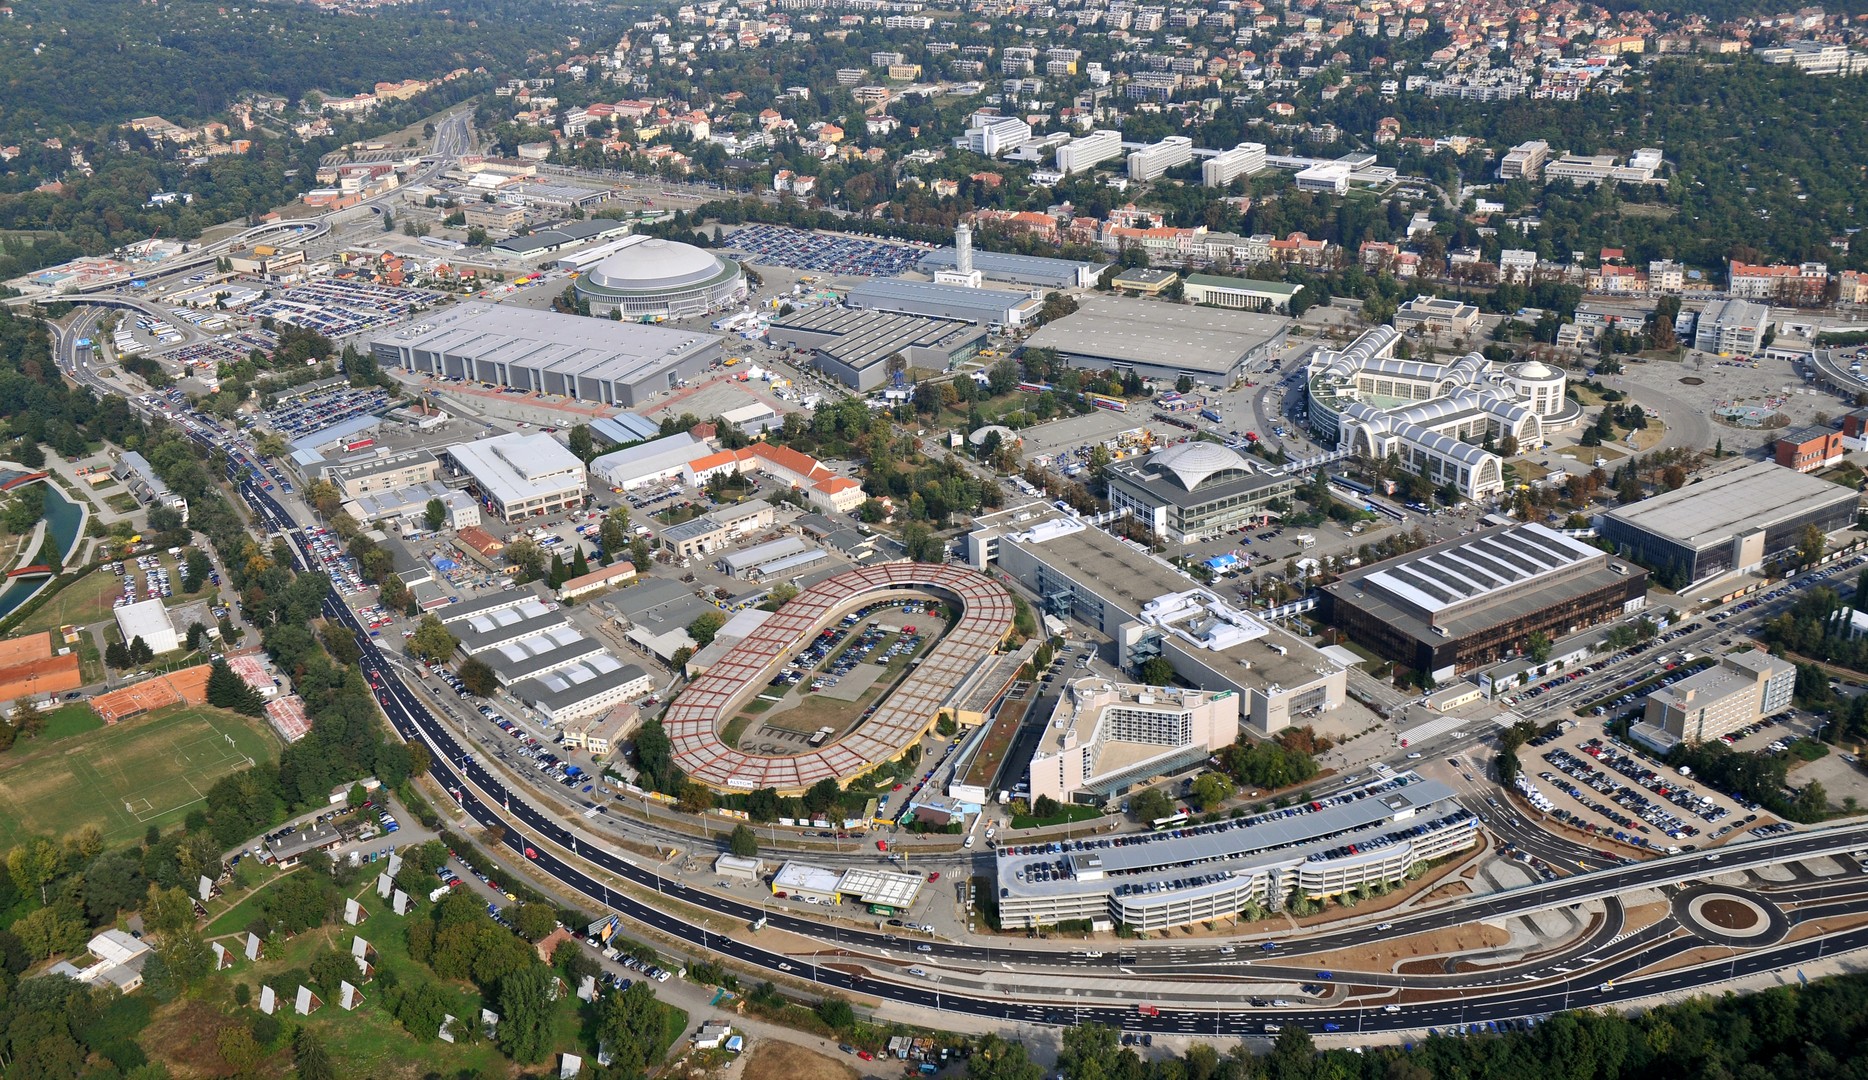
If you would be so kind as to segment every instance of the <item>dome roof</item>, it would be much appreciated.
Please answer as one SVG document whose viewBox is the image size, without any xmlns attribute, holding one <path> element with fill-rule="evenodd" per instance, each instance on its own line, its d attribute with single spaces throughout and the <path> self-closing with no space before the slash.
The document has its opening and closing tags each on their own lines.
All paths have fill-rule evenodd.
<svg viewBox="0 0 1868 1080">
<path fill-rule="evenodd" d="M 606 289 L 629 291 L 650 290 L 703 282 L 722 273 L 722 261 L 717 257 L 692 245 L 655 238 L 645 238 L 601 260 L 585 275 L 590 284 Z"/>
<path fill-rule="evenodd" d="M 1227 470 L 1252 471 L 1250 465 L 1238 452 L 1216 443 L 1201 441 L 1192 441 L 1172 446 L 1157 452 L 1150 459 L 1150 464 L 1162 471 L 1172 474 L 1186 490 L 1193 491 L 1202 483 L 1217 473 Z"/>
<path fill-rule="evenodd" d="M 1515 373 L 1520 379 L 1538 380 L 1547 379 L 1555 376 L 1557 372 L 1538 361 L 1532 360 L 1519 366 Z"/>
</svg>

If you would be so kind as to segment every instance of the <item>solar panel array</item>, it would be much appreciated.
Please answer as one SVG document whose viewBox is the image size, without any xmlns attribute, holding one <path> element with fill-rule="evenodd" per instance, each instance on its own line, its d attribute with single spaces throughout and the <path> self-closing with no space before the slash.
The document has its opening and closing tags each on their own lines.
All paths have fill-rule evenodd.
<svg viewBox="0 0 1868 1080">
<path fill-rule="evenodd" d="M 895 757 L 923 731 L 979 662 L 994 655 L 1013 625 L 1014 607 L 1008 591 L 989 578 L 963 568 L 917 563 L 891 563 L 847 572 L 825 580 L 795 597 L 682 692 L 663 719 L 677 763 L 693 779 L 721 788 L 801 790 L 821 780 L 854 776 Z M 868 593 L 929 588 L 958 597 L 961 613 L 957 624 L 866 720 L 845 738 L 812 752 L 791 756 L 755 755 L 728 746 L 720 739 L 721 724 L 754 692 L 765 686 L 778 666 Z"/>
<path fill-rule="evenodd" d="M 1383 588 L 1428 611 L 1438 611 L 1541 576 L 1601 553 L 1539 525 L 1529 524 L 1473 539 L 1458 546 L 1433 552 L 1375 572 L 1364 578 L 1366 584 Z"/>
</svg>

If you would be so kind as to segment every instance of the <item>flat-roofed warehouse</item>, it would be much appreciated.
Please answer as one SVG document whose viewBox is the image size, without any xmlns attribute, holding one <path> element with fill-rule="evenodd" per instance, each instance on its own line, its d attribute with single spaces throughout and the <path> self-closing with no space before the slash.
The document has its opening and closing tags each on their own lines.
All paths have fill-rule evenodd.
<svg viewBox="0 0 1868 1080">
<path fill-rule="evenodd" d="M 981 251 L 976 249 L 970 251 L 971 267 L 986 279 L 1055 289 L 1092 287 L 1109 263 L 1095 263 L 1038 256 Z M 928 253 L 916 264 L 919 270 L 930 275 L 940 271 L 951 271 L 957 267 L 957 248 L 945 247 Z"/>
<path fill-rule="evenodd" d="M 1273 315 L 1200 308 L 1185 305 L 1111 297 L 1084 299 L 1076 312 L 1046 324 L 1025 341 L 1026 348 L 1049 348 L 1071 366 L 1136 373 L 1142 377 L 1174 382 L 1184 375 L 1208 385 L 1226 386 L 1241 377 L 1248 365 L 1271 356 L 1284 342 L 1293 320 Z"/>
<path fill-rule="evenodd" d="M 1360 644 L 1440 680 L 1517 652 L 1534 632 L 1557 639 L 1646 606 L 1647 574 L 1642 568 L 1535 522 L 1492 527 L 1353 571 L 1321 590 L 1321 609 L 1326 619 Z"/>
<path fill-rule="evenodd" d="M 929 317 L 962 320 L 986 327 L 1013 328 L 1025 325 L 1037 316 L 1043 304 L 1026 293 L 907 280 L 873 278 L 852 287 L 846 295 L 846 303 L 853 307 Z"/>
<path fill-rule="evenodd" d="M 628 408 L 638 406 L 656 392 L 672 389 L 703 372 L 724 357 L 724 339 L 714 335 L 467 300 L 450 309 L 424 313 L 416 322 L 374 340 L 371 351 L 378 363 L 450 378 L 490 383 Z"/>
<path fill-rule="evenodd" d="M 951 365 L 976 355 L 986 340 L 986 332 L 972 322 L 828 305 L 780 317 L 768 326 L 768 340 L 787 348 L 812 350 L 817 369 L 847 386 L 860 391 L 874 390 L 890 380 L 888 358 L 900 354 L 906 367 L 941 372 Z"/>
<path fill-rule="evenodd" d="M 1302 640 L 1236 607 L 1143 550 L 1057 510 L 1038 504 L 988 516 L 979 531 L 993 536 L 969 538 L 969 551 L 991 562 L 1038 597 L 1043 613 L 1061 619 L 1075 618 L 1118 644 L 1120 666 L 1130 670 L 1157 656 L 1167 659 L 1179 677 L 1204 691 L 1234 691 L 1244 699 L 1242 711 L 1258 735 L 1272 734 L 1309 715 L 1339 707 L 1347 698 L 1346 670 Z"/>
<path fill-rule="evenodd" d="M 1856 520 L 1859 497 L 1857 491 L 1768 462 L 1757 462 L 1700 479 L 1677 490 L 1608 511 L 1599 522 L 1599 535 L 1614 545 L 1617 552 L 1650 568 L 1659 582 L 1678 588 L 1728 572 L 1749 572 L 1795 549 L 1806 526 L 1814 526 L 1825 534 L 1846 528 Z"/>
<path fill-rule="evenodd" d="M 453 446 L 444 451 L 451 473 L 469 477 L 483 504 L 494 515 L 509 523 L 528 517 L 541 516 L 581 507 L 588 496 L 588 476 L 583 461 L 545 432 L 515 432 Z"/>
</svg>

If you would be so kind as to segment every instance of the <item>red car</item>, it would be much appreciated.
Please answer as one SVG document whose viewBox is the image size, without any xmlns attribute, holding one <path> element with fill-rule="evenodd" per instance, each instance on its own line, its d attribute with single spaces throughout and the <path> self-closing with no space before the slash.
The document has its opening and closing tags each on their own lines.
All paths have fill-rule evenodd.
<svg viewBox="0 0 1868 1080">
<path fill-rule="evenodd" d="M 530 859 L 537 859 L 538 857 L 537 853 L 534 848 L 529 846 L 524 849 L 525 856 Z"/>
<path fill-rule="evenodd" d="M 930 872 L 927 879 L 930 883 L 939 880 L 941 873 L 937 871 L 933 872 Z"/>
<path fill-rule="evenodd" d="M 885 852 L 889 850 L 887 841 L 883 840 L 878 840 L 876 843 L 877 850 Z"/>
<path fill-rule="evenodd" d="M 873 1054 L 866 1050 L 860 1050 L 856 1053 L 858 1057 L 863 1060 L 873 1060 L 874 1058 Z"/>
</svg>

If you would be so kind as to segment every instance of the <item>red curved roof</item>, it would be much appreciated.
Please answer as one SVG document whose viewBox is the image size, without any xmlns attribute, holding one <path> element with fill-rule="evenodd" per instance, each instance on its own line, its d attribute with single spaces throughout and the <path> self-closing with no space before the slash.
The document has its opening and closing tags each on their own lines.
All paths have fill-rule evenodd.
<svg viewBox="0 0 1868 1080">
<path fill-rule="evenodd" d="M 892 759 L 923 732 L 940 708 L 975 669 L 994 655 L 1013 626 L 1014 610 L 1011 595 L 997 582 L 969 569 L 926 563 L 891 563 L 847 572 L 825 580 L 795 597 L 682 692 L 663 719 L 676 761 L 689 777 L 717 788 L 801 790 L 827 778 L 839 780 L 865 772 L 879 762 Z M 764 686 L 777 662 L 803 648 L 831 617 L 872 591 L 934 587 L 960 598 L 960 620 L 871 716 L 846 737 L 818 750 L 791 756 L 754 755 L 726 746 L 719 737 L 724 708 L 751 689 Z"/>
</svg>

